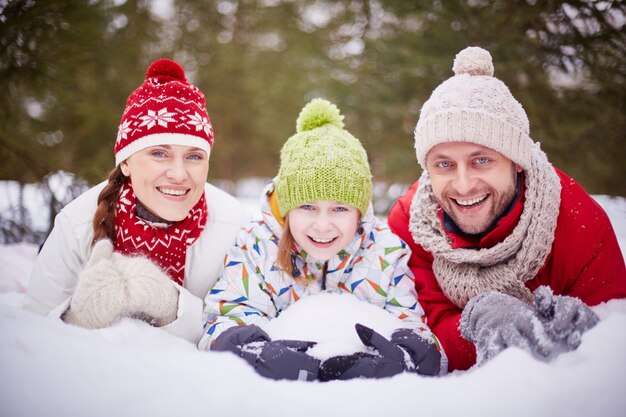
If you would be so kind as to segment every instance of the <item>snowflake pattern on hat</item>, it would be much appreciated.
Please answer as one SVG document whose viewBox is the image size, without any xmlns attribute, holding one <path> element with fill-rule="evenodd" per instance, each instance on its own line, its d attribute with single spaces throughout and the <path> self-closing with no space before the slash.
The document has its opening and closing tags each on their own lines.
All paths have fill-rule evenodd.
<svg viewBox="0 0 626 417">
<path fill-rule="evenodd" d="M 167 111 L 167 108 L 163 108 L 156 113 L 152 110 L 148 110 L 147 114 L 137 117 L 143 121 L 138 127 L 147 126 L 147 130 L 153 127 L 157 124 L 163 127 L 168 127 L 167 122 L 172 122 L 173 123 L 177 121 L 171 117 L 175 115 L 175 113 Z"/>
<path fill-rule="evenodd" d="M 162 145 L 181 145 L 197 147 L 210 154 L 212 148 L 214 133 L 206 108 L 204 95 L 198 88 L 188 83 L 185 77 L 183 68 L 176 62 L 160 58 L 149 67 L 145 82 L 129 96 L 118 130 L 114 151 L 117 165 L 134 153 L 151 146 Z"/>
<path fill-rule="evenodd" d="M 189 123 L 195 126 L 197 131 L 203 130 L 206 135 L 213 136 L 213 131 L 212 126 L 209 121 L 207 117 L 202 116 L 196 112 L 194 115 L 189 116 Z"/>
</svg>

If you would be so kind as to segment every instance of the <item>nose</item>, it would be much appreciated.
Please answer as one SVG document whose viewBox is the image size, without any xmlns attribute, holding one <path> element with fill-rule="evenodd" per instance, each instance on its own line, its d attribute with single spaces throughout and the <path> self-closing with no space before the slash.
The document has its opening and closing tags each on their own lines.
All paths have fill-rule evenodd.
<svg viewBox="0 0 626 417">
<path fill-rule="evenodd" d="M 183 160 L 176 159 L 172 160 L 167 169 L 166 174 L 167 178 L 173 181 L 178 182 L 182 182 L 187 178 L 188 174 Z"/>
<path fill-rule="evenodd" d="M 320 232 L 326 232 L 332 229 L 332 220 L 329 215 L 329 214 L 324 211 L 321 211 L 321 212 L 317 214 L 315 218 L 314 225 L 317 231 Z"/>
<path fill-rule="evenodd" d="M 472 174 L 468 168 L 464 166 L 459 164 L 456 170 L 452 185 L 454 189 L 458 194 L 463 195 L 469 194 L 474 188 L 474 178 Z"/>
</svg>

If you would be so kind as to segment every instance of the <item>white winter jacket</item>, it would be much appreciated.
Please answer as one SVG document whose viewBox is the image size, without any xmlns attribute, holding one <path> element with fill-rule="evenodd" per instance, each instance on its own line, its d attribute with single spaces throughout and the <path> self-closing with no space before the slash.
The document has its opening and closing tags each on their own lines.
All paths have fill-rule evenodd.
<svg viewBox="0 0 626 417">
<path fill-rule="evenodd" d="M 97 198 L 106 181 L 87 191 L 69 204 L 56 216 L 53 230 L 39 253 L 32 271 L 24 305 L 25 309 L 50 317 L 58 319 L 67 308 L 81 272 L 90 257 L 93 234 L 92 221 L 96 208 Z M 230 195 L 207 183 L 205 188 L 208 216 L 206 225 L 200 236 L 187 250 L 184 287 L 179 287 L 179 293 L 177 320 L 162 328 L 195 344 L 203 333 L 203 299 L 216 282 L 226 253 L 232 245 L 241 226 L 251 218 L 249 211 Z"/>
</svg>

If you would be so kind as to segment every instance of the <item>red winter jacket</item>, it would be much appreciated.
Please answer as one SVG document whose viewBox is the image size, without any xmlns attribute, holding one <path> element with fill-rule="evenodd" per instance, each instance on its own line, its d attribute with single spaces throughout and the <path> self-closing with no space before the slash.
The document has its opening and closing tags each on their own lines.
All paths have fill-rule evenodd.
<svg viewBox="0 0 626 417">
<path fill-rule="evenodd" d="M 577 297 L 591 306 L 616 298 L 626 298 L 626 271 L 624 259 L 609 219 L 605 212 L 585 191 L 579 184 L 562 172 L 555 168 L 562 185 L 560 209 L 552 249 L 544 265 L 535 278 L 525 283 L 532 292 L 540 285 L 549 285 L 556 294 Z M 393 206 L 388 217 L 390 229 L 408 243 L 412 251 L 409 265 L 414 273 L 418 299 L 426 314 L 429 326 L 440 340 L 448 357 L 450 370 L 466 370 L 476 362 L 474 345 L 462 337 L 458 328 L 462 310 L 450 301 L 442 291 L 432 271 L 433 256 L 413 240 L 409 230 L 410 208 L 418 183 L 416 182 Z M 491 247 L 500 242 L 514 229 L 522 212 L 524 198 L 520 198 L 508 214 L 499 221 L 494 230 L 477 242 L 469 242 L 460 236 L 449 233 L 455 247 L 477 246 L 482 248 Z"/>
</svg>

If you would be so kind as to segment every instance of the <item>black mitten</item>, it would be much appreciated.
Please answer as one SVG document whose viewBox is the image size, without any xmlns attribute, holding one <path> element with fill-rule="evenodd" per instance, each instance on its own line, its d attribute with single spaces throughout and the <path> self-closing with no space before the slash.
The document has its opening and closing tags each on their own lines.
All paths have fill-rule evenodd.
<svg viewBox="0 0 626 417">
<path fill-rule="evenodd" d="M 257 358 L 248 354 L 243 355 L 242 350 L 244 346 L 248 346 L 248 351 L 256 343 L 260 349 L 267 342 L 271 340 L 268 334 L 259 327 L 255 325 L 248 325 L 244 326 L 238 326 L 232 327 L 226 330 L 214 340 L 210 350 L 219 351 L 229 351 L 247 360 L 250 364 L 254 366 Z"/>
<path fill-rule="evenodd" d="M 402 372 L 404 368 L 399 362 L 385 357 L 362 352 L 358 352 L 350 355 L 343 355 L 330 358 L 323 362 L 320 367 L 319 376 L 320 381 L 341 380 L 348 380 L 356 378 L 382 378 L 392 376 Z"/>
<path fill-rule="evenodd" d="M 428 340 L 417 334 L 413 330 L 406 328 L 395 330 L 390 339 L 392 343 L 405 349 L 409 354 L 413 363 L 415 372 L 422 375 L 434 376 L 439 375 L 441 366 L 441 353 L 434 340 Z"/>
<path fill-rule="evenodd" d="M 317 379 L 320 365 L 320 361 L 306 354 L 307 350 L 315 345 L 315 342 L 292 340 L 278 340 L 267 342 L 261 349 L 256 359 L 256 369 L 259 374 L 268 378 L 278 380 L 283 379 L 312 381 Z M 247 348 L 244 347 L 244 356 Z"/>
<path fill-rule="evenodd" d="M 259 374 L 265 377 L 273 379 L 307 380 L 311 381 L 317 379 L 320 361 L 306 354 L 307 350 L 315 345 L 315 342 L 292 340 L 281 340 L 271 341 L 269 335 L 259 327 L 254 325 L 232 327 L 223 332 L 213 343 L 211 350 L 218 351 L 230 351 L 241 357 L 254 367 Z"/>
</svg>

